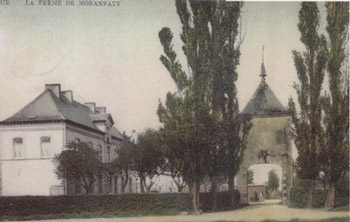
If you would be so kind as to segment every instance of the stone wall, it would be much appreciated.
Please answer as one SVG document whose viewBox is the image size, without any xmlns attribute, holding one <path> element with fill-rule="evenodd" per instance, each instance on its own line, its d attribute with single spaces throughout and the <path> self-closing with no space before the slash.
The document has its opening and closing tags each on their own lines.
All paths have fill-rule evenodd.
<svg viewBox="0 0 350 222">
<path fill-rule="evenodd" d="M 237 177 L 237 187 L 241 194 L 241 199 L 242 203 L 247 203 L 248 199 L 247 194 L 247 170 L 251 165 L 258 164 L 276 164 L 282 167 L 282 172 L 283 200 L 283 204 L 287 204 L 289 197 L 289 193 L 293 183 L 293 163 L 291 147 L 290 128 L 291 130 L 291 120 L 290 116 L 274 116 L 257 117 L 253 117 L 252 121 L 253 125 L 249 133 L 247 147 L 244 153 L 244 157 Z"/>
</svg>

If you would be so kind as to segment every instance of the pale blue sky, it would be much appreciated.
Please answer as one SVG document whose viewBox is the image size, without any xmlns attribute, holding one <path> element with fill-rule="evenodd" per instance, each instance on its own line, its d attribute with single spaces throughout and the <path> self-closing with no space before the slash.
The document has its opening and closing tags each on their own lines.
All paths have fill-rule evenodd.
<svg viewBox="0 0 350 222">
<path fill-rule="evenodd" d="M 70 89 L 74 91 L 74 98 L 81 102 L 96 102 L 98 106 L 107 106 L 107 111 L 111 112 L 118 128 L 129 133 L 134 129 L 140 132 L 146 128 L 159 126 L 158 118 L 156 114 L 159 99 L 164 99 L 167 92 L 175 90 L 172 80 L 159 60 L 162 50 L 158 37 L 159 30 L 165 26 L 170 27 L 175 37 L 175 50 L 181 55 L 181 43 L 179 39 L 181 28 L 173 0 L 122 0 L 119 7 L 60 7 L 24 6 L 24 0 L 20 1 L 11 1 L 11 6 L 0 6 L 0 77 L 1 81 L 0 94 L 1 120 L 13 114 L 33 99 L 43 91 L 45 83 L 61 83 L 64 90 Z M 242 10 L 243 28 L 245 35 L 240 63 L 238 85 L 240 108 L 243 109 L 255 90 L 260 80 L 261 48 L 265 44 L 265 62 L 268 83 L 283 105 L 287 105 L 288 99 L 291 95 L 295 97 L 295 91 L 291 86 L 297 78 L 293 64 L 291 50 L 302 49 L 299 33 L 297 29 L 299 2 L 280 3 L 246 2 Z M 323 3 L 318 3 L 322 13 L 321 20 L 325 19 Z"/>
</svg>

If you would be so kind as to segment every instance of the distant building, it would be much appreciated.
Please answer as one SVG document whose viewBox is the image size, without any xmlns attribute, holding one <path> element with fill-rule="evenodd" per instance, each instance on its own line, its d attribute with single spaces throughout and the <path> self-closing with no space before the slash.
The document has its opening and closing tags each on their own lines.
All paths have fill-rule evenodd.
<svg viewBox="0 0 350 222">
<path fill-rule="evenodd" d="M 266 185 L 248 185 L 248 200 L 251 201 L 262 201 L 266 199 L 267 195 L 267 189 Z"/>
<path fill-rule="evenodd" d="M 69 193 L 78 193 L 83 192 L 83 189 L 75 184 L 58 180 L 55 174 L 55 166 L 53 162 L 53 157 L 61 152 L 70 142 L 79 141 L 87 143 L 100 152 L 101 158 L 103 162 L 109 162 L 115 158 L 117 154 L 117 150 L 122 140 L 122 135 L 115 126 L 111 114 L 106 113 L 106 107 L 96 107 L 94 102 L 82 104 L 73 99 L 73 90 L 61 91 L 61 84 L 47 84 L 44 91 L 35 99 L 11 117 L 0 122 L 0 195 L 6 196 L 19 195 L 59 195 Z M 103 177 L 99 176 L 94 188 L 94 193 L 116 193 L 121 191 L 121 182 L 124 178 L 120 175 L 107 183 Z M 131 174 L 126 188 L 126 192 L 135 192 L 137 188 L 136 178 Z"/>
<path fill-rule="evenodd" d="M 154 193 L 174 193 L 178 192 L 178 188 L 175 183 L 169 172 L 165 172 L 161 174 L 154 177 L 156 178 L 153 179 L 154 183 L 151 189 L 151 192 Z M 148 178 L 147 181 L 149 181 Z"/>
</svg>

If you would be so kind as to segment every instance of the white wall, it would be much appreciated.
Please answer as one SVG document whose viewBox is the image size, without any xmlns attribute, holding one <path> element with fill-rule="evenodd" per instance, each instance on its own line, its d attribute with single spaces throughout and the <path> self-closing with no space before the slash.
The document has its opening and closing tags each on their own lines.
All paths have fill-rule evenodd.
<svg viewBox="0 0 350 222">
<path fill-rule="evenodd" d="M 154 180 L 155 182 L 151 190 L 154 191 L 161 193 L 171 193 L 178 192 L 178 189 L 176 185 L 171 176 L 166 174 L 161 174 L 163 175 L 155 176 Z"/>
<path fill-rule="evenodd" d="M 50 186 L 61 186 L 62 184 L 61 180 L 58 180 L 54 172 L 55 166 L 52 160 L 55 155 L 60 153 L 64 145 L 65 138 L 64 133 L 65 128 L 64 123 L 52 124 L 8 125 L 0 126 L 0 153 L 2 184 L 2 195 L 50 195 Z M 14 159 L 13 144 L 13 138 L 18 137 L 23 138 L 24 154 L 21 159 Z M 51 137 L 49 157 L 41 157 L 41 142 L 40 137 L 45 136 Z"/>
<path fill-rule="evenodd" d="M 92 143 L 93 146 L 96 150 L 99 144 L 102 148 L 102 162 L 108 162 L 106 153 L 107 145 L 104 140 L 105 136 L 100 134 L 85 130 L 75 126 L 68 124 L 67 123 L 66 132 L 66 140 L 67 146 L 70 142 L 74 142 L 77 138 L 82 142 L 88 143 Z M 110 150 L 111 160 L 112 160 L 115 149 L 119 148 L 120 142 L 121 141 L 113 140 L 111 145 L 110 146 Z"/>
</svg>

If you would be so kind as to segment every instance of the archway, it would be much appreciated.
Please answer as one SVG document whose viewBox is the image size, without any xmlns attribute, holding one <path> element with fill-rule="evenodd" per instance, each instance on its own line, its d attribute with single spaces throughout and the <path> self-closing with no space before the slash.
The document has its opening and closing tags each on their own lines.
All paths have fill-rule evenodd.
<svg viewBox="0 0 350 222">
<path fill-rule="evenodd" d="M 291 120 L 289 115 L 283 115 L 279 116 L 266 116 L 262 117 L 258 116 L 252 119 L 253 126 L 250 131 L 248 137 L 247 149 L 245 150 L 243 160 L 236 178 L 237 178 L 237 187 L 241 194 L 241 198 L 240 199 L 241 203 L 248 203 L 247 182 L 247 171 L 249 167 L 255 164 L 276 164 L 280 166 L 282 170 L 282 200 L 283 204 L 288 204 L 290 190 L 293 184 L 293 165 L 291 140 L 289 135 Z"/>
<path fill-rule="evenodd" d="M 283 194 L 282 193 L 282 186 L 283 186 L 282 182 L 283 174 L 282 167 L 276 164 L 255 164 L 248 167 L 247 172 L 247 198 L 249 204 L 259 204 L 263 203 L 267 204 L 276 203 L 281 203 Z"/>
</svg>

